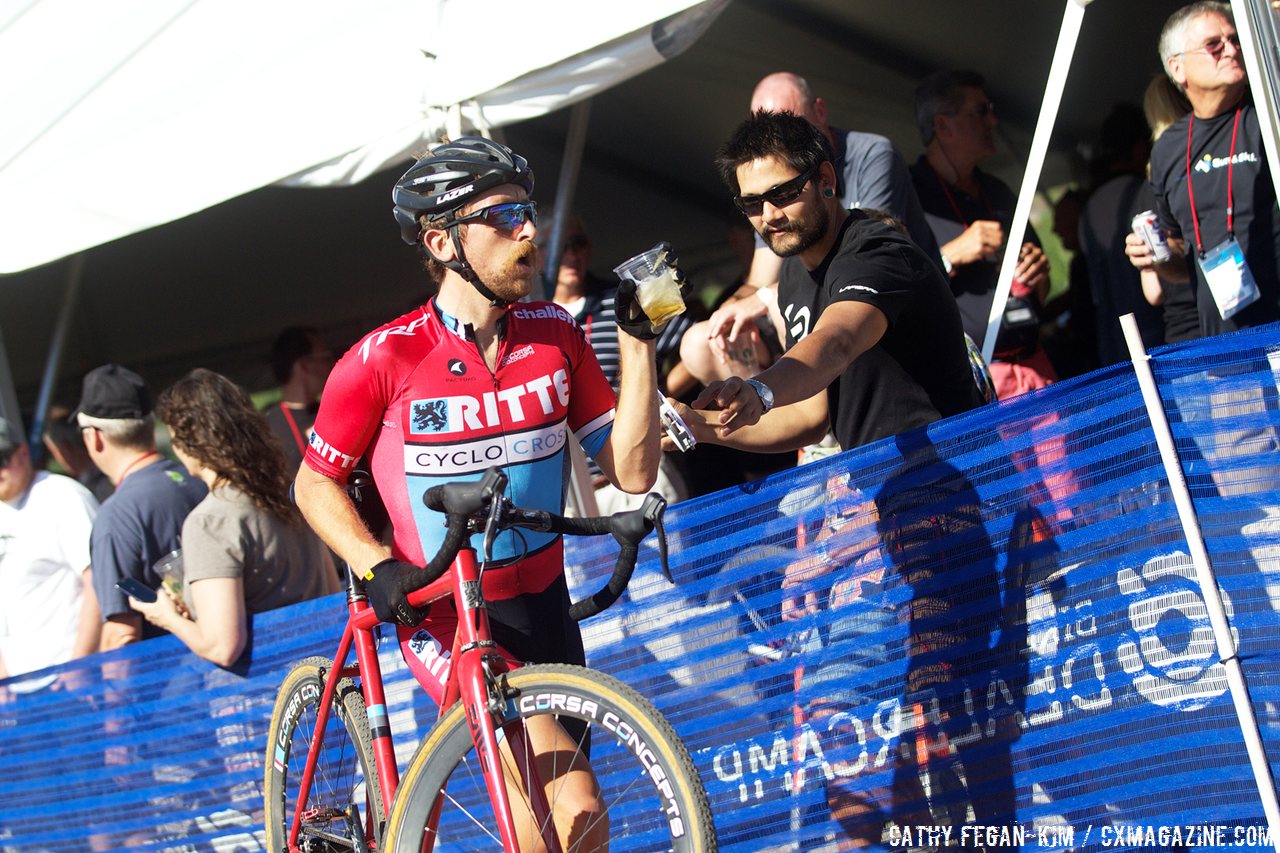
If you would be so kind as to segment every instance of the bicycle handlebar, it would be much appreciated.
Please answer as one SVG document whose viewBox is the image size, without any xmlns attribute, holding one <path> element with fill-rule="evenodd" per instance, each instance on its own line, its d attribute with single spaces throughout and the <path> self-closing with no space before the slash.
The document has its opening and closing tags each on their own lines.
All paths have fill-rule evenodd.
<svg viewBox="0 0 1280 853">
<path fill-rule="evenodd" d="M 634 570 L 641 542 L 651 530 L 657 530 L 661 567 L 668 580 L 675 583 L 668 566 L 667 544 L 662 522 L 667 501 L 656 493 L 649 493 L 641 508 L 600 517 L 571 518 L 539 510 L 517 508 L 503 495 L 508 479 L 500 469 L 492 468 L 477 482 L 446 484 L 429 488 L 422 498 L 427 508 L 446 514 L 446 537 L 440 549 L 414 581 L 419 590 L 442 576 L 467 540 L 469 526 L 482 524 L 486 534 L 484 546 L 487 554 L 497 533 L 501 529 L 522 528 L 567 535 L 595 535 L 612 534 L 621 547 L 612 575 L 604 586 L 594 594 L 570 605 L 570 616 L 578 622 L 596 615 L 614 603 L 626 587 Z"/>
</svg>

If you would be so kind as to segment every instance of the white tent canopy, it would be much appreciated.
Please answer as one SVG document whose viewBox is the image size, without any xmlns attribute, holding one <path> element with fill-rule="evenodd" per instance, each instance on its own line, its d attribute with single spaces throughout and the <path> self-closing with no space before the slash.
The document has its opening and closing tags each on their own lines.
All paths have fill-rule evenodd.
<svg viewBox="0 0 1280 853">
<path fill-rule="evenodd" d="M 193 213 L 279 180 L 309 186 L 353 183 L 423 147 L 444 129 L 451 106 L 473 126 L 496 127 L 559 108 L 649 69 L 663 60 L 651 31 L 653 22 L 695 8 L 657 35 L 676 47 L 689 44 L 727 0 L 647 0 L 616 5 L 605 16 L 591 0 L 540 2 L 534 15 L 528 3 L 445 0 L 387 0 L 355 5 L 337 0 L 115 0 L 106 4 L 76 0 L 29 0 L 4 6 L 0 23 L 0 220 L 0 273 L 24 270 Z M 694 30 L 679 38 L 682 22 Z"/>
<path fill-rule="evenodd" d="M 653 67 L 694 42 L 729 0 L 644 0 L 617 7 L 604 16 L 590 0 L 543 0 L 533 12 L 528 4 L 455 0 L 387 0 L 356 6 L 336 0 L 122 0 L 106 4 L 73 0 L 24 0 L 0 8 L 0 234 L 0 274 L 27 270 L 193 214 L 271 184 L 312 187 L 352 184 L 421 150 L 443 132 L 496 128 L 572 104 Z M 37 414 L 45 407 L 71 313 L 65 304 L 53 339 Z M 4 342 L 0 337 L 0 412 L 17 419 L 18 407 Z M 79 264 L 65 290 L 67 303 L 78 293 Z"/>
</svg>

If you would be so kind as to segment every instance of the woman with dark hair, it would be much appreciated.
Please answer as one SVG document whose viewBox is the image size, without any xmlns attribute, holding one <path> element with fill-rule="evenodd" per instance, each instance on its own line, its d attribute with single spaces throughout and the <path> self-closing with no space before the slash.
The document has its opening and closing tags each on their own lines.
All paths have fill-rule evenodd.
<svg viewBox="0 0 1280 853">
<path fill-rule="evenodd" d="M 229 666 L 242 655 L 247 637 L 247 616 L 337 591 L 340 585 L 329 553 L 305 523 L 289 497 L 289 479 L 284 458 L 264 418 L 239 386 L 214 371 L 197 368 L 161 394 L 155 412 L 170 430 L 174 453 L 191 474 L 208 484 L 209 494 L 188 516 L 181 531 L 185 603 L 166 593 L 150 604 L 133 599 L 129 603 L 150 622 L 176 635 L 196 654 L 219 665 Z"/>
</svg>

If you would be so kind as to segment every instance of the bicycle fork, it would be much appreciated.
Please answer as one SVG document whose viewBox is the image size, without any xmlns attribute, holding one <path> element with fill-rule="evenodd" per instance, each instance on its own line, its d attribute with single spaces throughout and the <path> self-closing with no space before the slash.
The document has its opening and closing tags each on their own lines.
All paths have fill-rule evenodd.
<svg viewBox="0 0 1280 853">
<path fill-rule="evenodd" d="M 442 708 L 449 708 L 455 698 L 462 703 L 475 749 L 480 762 L 503 846 L 506 851 L 520 851 L 510 795 L 505 781 L 496 720 L 505 717 L 504 706 L 508 699 L 505 683 L 506 664 L 491 636 L 475 550 L 463 547 L 458 553 L 452 565 L 458 624 L 454 657 L 456 697 L 446 696 Z M 547 850 L 556 853 L 561 851 L 543 787 L 532 758 L 532 748 L 523 725 L 518 721 L 502 729 L 528 797 L 535 821 Z"/>
<path fill-rule="evenodd" d="M 373 824 L 385 821 L 399 781 L 398 771 L 387 718 L 386 705 L 375 641 L 371 631 L 378 622 L 363 593 L 348 592 L 349 619 L 334 657 L 332 666 L 326 675 L 322 694 L 317 707 L 313 735 L 300 781 L 294 816 L 288 834 L 288 850 L 296 850 L 305 813 L 301 806 L 308 800 L 319 755 L 330 720 L 337 684 L 343 677 L 359 677 L 368 712 L 376 769 L 384 796 L 384 814 L 364 814 L 364 827 L 353 825 L 352 832 L 371 831 Z M 354 666 L 347 663 L 353 643 L 357 653 L 357 662 Z"/>
</svg>

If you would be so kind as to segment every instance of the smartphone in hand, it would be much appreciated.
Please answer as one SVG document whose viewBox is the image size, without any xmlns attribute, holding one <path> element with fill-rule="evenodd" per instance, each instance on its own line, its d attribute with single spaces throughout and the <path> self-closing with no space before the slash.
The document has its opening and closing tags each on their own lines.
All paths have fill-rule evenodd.
<svg viewBox="0 0 1280 853">
<path fill-rule="evenodd" d="M 154 603 L 157 599 L 157 590 L 151 588 L 143 584 L 139 581 L 133 578 L 125 577 L 115 583 L 116 588 L 128 595 L 140 601 L 147 603 Z"/>
</svg>

